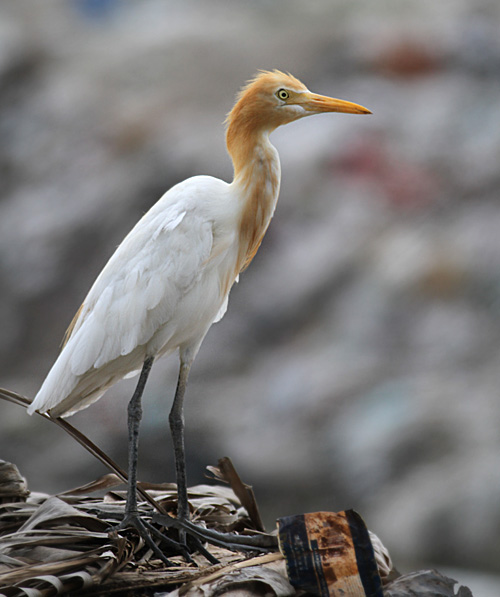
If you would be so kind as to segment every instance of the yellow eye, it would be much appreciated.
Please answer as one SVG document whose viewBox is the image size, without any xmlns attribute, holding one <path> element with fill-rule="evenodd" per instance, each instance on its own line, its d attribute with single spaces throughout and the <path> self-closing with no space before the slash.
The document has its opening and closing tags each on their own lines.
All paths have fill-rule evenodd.
<svg viewBox="0 0 500 597">
<path fill-rule="evenodd" d="M 279 99 L 284 101 L 288 99 L 290 95 L 288 91 L 287 90 L 282 88 L 283 89 L 279 89 L 276 94 Z"/>
</svg>

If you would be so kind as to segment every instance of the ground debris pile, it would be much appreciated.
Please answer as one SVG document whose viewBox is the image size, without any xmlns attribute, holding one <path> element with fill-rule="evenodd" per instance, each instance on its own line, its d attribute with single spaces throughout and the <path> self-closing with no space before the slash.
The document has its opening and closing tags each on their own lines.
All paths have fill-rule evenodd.
<svg viewBox="0 0 500 597">
<path fill-rule="evenodd" d="M 0 594 L 8 596 L 65 594 L 70 591 L 83 591 L 92 594 L 107 594 L 123 590 L 142 591 L 151 588 L 163 588 L 171 590 L 208 574 L 212 575 L 228 566 L 247 567 L 255 555 L 231 552 L 222 548 L 210 547 L 210 551 L 221 563 L 214 566 L 197 554 L 193 554 L 194 563 L 186 563 L 182 557 L 174 554 L 168 556 L 177 566 L 166 569 L 134 531 L 122 533 L 110 532 L 110 528 L 120 519 L 124 509 L 125 492 L 116 489 L 122 482 L 115 474 L 108 474 L 91 483 L 56 496 L 34 493 L 27 496 L 25 483 L 13 480 L 10 484 L 13 490 L 9 500 L 4 490 L 0 507 Z M 252 523 L 231 489 L 220 485 L 200 485 L 189 489 L 190 505 L 194 522 L 225 532 L 243 532 L 252 528 Z M 175 484 L 142 487 L 166 510 L 175 514 L 176 498 Z M 11 478 L 21 478 L 15 466 L 4 462 L 0 472 Z M 144 499 L 139 506 L 142 516 L 150 521 L 155 510 Z M 256 559 L 261 564 L 283 559 L 277 551 Z M 284 564 L 282 581 L 286 583 Z"/>
<path fill-rule="evenodd" d="M 285 560 L 278 548 L 264 553 L 235 552 L 209 545 L 210 552 L 220 563 L 213 565 L 198 553 L 192 554 L 193 562 L 187 562 L 181 555 L 167 554 L 174 566 L 166 567 L 135 532 L 113 532 L 112 527 L 124 512 L 125 492 L 116 488 L 123 482 L 116 474 L 107 474 L 90 483 L 55 496 L 28 491 L 26 483 L 15 466 L 0 460 L 0 595 L 7 597 L 45 597 L 68 594 L 97 595 L 170 595 L 174 597 L 211 597 L 217 595 L 272 595 L 284 597 L 302 594 L 290 584 Z M 195 523 L 223 532 L 246 534 L 262 533 L 241 503 L 249 500 L 250 508 L 255 510 L 258 524 L 262 525 L 250 486 L 236 484 L 236 490 L 222 485 L 199 485 L 189 489 L 189 498 L 192 518 Z M 370 533 L 375 556 L 385 595 L 400 597 L 415 595 L 442 597 L 473 597 L 465 586 L 454 591 L 455 582 L 432 570 L 402 576 L 393 568 L 390 556 L 378 538 Z M 154 485 L 142 484 L 141 494 L 145 492 L 166 511 L 175 516 L 176 502 L 176 489 L 174 484 Z M 154 509 L 149 501 L 142 499 L 139 504 L 141 515 L 147 520 L 153 520 Z M 224 471 L 233 467 L 228 459 L 222 459 L 220 468 L 208 467 L 218 479 L 225 480 Z"/>
</svg>

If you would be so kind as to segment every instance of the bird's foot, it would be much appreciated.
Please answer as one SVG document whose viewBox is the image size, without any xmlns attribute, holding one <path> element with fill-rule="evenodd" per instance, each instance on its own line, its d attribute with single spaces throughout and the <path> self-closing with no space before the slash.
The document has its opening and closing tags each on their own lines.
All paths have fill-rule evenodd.
<svg viewBox="0 0 500 597">
<path fill-rule="evenodd" d="M 220 563 L 202 544 L 207 543 L 233 551 L 245 551 L 264 552 L 275 551 L 278 547 L 277 537 L 262 533 L 247 535 L 220 532 L 200 526 L 186 519 L 175 518 L 169 515 L 155 513 L 152 517 L 152 522 L 166 529 L 173 529 L 177 531 L 179 540 L 172 539 L 152 524 L 140 517 L 137 512 L 126 512 L 124 517 L 120 523 L 112 527 L 112 532 L 121 532 L 131 529 L 135 530 L 157 557 L 168 566 L 175 566 L 165 554 L 174 555 L 180 555 L 189 563 L 195 564 L 190 554 L 196 551 L 212 564 Z"/>
<path fill-rule="evenodd" d="M 180 536 L 186 535 L 188 539 L 188 543 L 193 540 L 197 547 L 203 542 L 208 543 L 234 551 L 275 551 L 278 547 L 278 542 L 277 537 L 268 534 L 258 533 L 251 535 L 242 535 L 235 533 L 225 533 L 202 527 L 197 525 L 190 521 L 176 518 L 157 513 L 152 516 L 153 521 L 167 528 L 175 528 L 179 530 Z"/>
<path fill-rule="evenodd" d="M 134 529 L 158 558 L 166 565 L 170 567 L 175 565 L 167 557 L 163 551 L 159 546 L 160 544 L 169 553 L 173 555 L 182 555 L 188 563 L 193 563 L 187 545 L 171 538 L 160 531 L 154 526 L 140 517 L 137 512 L 126 512 L 125 516 L 121 522 L 110 529 L 111 533 L 117 533 L 132 529 Z"/>
</svg>

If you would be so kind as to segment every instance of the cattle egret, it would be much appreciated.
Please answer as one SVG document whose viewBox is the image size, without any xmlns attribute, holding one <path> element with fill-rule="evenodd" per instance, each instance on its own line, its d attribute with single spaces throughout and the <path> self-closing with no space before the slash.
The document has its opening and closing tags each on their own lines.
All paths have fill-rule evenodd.
<svg viewBox="0 0 500 597">
<path fill-rule="evenodd" d="M 226 142 L 235 172 L 231 184 L 209 176 L 195 176 L 175 185 L 143 216 L 119 246 L 96 280 L 69 327 L 60 353 L 28 411 L 47 413 L 54 417 L 67 417 L 95 402 L 117 381 L 140 372 L 139 380 L 128 407 L 129 451 L 129 475 L 125 516 L 119 528 L 136 527 L 141 533 L 147 528 L 137 513 L 136 475 L 139 425 L 142 413 L 141 398 L 154 359 L 179 350 L 180 366 L 177 387 L 169 417 L 175 459 L 178 494 L 178 519 L 186 521 L 189 516 L 185 467 L 183 401 L 191 365 L 210 326 L 224 316 L 231 287 L 256 254 L 275 210 L 280 184 L 280 165 L 278 153 L 269 140 L 269 134 L 278 127 L 309 115 L 331 112 L 369 114 L 369 110 L 357 104 L 312 93 L 296 77 L 277 71 L 260 73 L 243 88 L 227 118 Z"/>
</svg>

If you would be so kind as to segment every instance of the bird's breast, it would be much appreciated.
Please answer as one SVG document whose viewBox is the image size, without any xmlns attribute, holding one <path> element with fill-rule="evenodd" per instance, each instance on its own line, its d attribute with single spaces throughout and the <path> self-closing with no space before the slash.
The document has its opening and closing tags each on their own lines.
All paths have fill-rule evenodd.
<svg viewBox="0 0 500 597">
<path fill-rule="evenodd" d="M 270 161 L 265 161 L 261 164 L 259 159 L 258 167 L 254 167 L 252 180 L 245 190 L 245 194 L 238 229 L 238 272 L 243 270 L 250 264 L 258 250 L 269 225 L 275 210 L 279 191 L 279 163 L 277 169 Z"/>
</svg>

